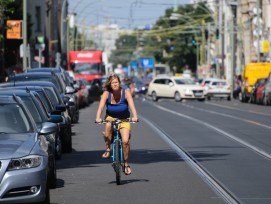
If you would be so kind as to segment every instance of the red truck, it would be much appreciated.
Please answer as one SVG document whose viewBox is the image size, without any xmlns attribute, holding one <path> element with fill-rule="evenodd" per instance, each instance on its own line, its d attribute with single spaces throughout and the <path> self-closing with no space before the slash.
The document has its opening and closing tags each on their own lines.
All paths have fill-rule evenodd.
<svg viewBox="0 0 271 204">
<path fill-rule="evenodd" d="M 103 63 L 102 52 L 97 50 L 90 50 L 88 51 L 71 51 L 69 52 L 68 61 L 68 70 L 72 70 L 74 73 L 75 78 L 83 78 L 89 81 L 93 80 L 94 78 L 98 78 L 102 77 L 105 73 L 105 69 Z"/>
</svg>

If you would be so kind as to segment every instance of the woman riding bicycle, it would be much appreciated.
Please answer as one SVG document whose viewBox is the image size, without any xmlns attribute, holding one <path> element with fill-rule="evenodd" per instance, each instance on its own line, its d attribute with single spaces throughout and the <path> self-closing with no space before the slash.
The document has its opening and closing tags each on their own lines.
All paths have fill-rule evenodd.
<svg viewBox="0 0 271 204">
<path fill-rule="evenodd" d="M 102 120 L 101 117 L 105 104 L 107 108 L 105 118 L 107 120 L 114 120 L 114 118 L 123 119 L 130 118 L 130 113 L 129 109 L 131 110 L 132 116 L 132 121 L 137 122 L 138 119 L 136 110 L 131 92 L 127 89 L 123 89 L 120 85 L 120 79 L 118 75 L 113 73 L 109 75 L 109 76 L 105 84 L 105 89 L 101 97 L 99 105 L 97 110 L 96 117 L 96 122 L 101 124 Z M 129 122 L 122 122 L 120 126 L 120 133 L 122 138 L 124 159 L 124 172 L 126 175 L 130 175 L 132 171 L 128 163 L 129 154 L 130 148 L 129 139 L 130 141 L 130 132 L 131 128 Z M 105 135 L 106 150 L 101 157 L 105 158 L 110 158 L 110 148 L 112 136 L 111 127 L 111 123 L 106 123 L 105 128 L 104 137 Z"/>
</svg>

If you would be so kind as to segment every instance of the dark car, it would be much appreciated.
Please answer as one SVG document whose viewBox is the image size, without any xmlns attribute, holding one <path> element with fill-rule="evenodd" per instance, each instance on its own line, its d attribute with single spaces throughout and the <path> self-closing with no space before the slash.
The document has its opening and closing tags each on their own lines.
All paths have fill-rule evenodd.
<svg viewBox="0 0 271 204">
<path fill-rule="evenodd" d="M 73 123 L 77 123 L 79 120 L 79 104 L 77 104 L 78 99 L 76 97 L 78 96 L 75 94 L 77 91 L 77 90 L 74 86 L 74 82 L 70 79 L 69 74 L 62 68 L 55 68 L 47 67 L 44 67 L 40 68 L 32 68 L 26 71 L 29 73 L 34 72 L 49 72 L 47 73 L 53 72 L 60 76 L 60 77 L 64 82 L 66 86 L 65 88 L 66 96 L 67 94 L 70 98 L 69 100 L 74 102 L 75 104 L 70 110 L 70 115 Z"/>
<path fill-rule="evenodd" d="M 10 77 L 8 81 L 8 82 L 12 82 L 15 83 L 19 81 L 45 81 L 50 82 L 54 84 L 58 90 L 63 101 L 67 106 L 69 115 L 71 116 L 72 114 L 76 109 L 77 108 L 75 102 L 71 100 L 70 94 L 72 94 L 74 93 L 74 89 L 72 89 L 66 88 L 65 82 L 63 80 L 60 75 L 59 75 L 54 72 L 29 72 L 27 73 L 23 73 L 12 75 Z"/>
<path fill-rule="evenodd" d="M 5 88 L 3 87 L 24 86 L 38 86 L 43 87 L 46 92 L 50 98 L 51 101 L 54 107 L 54 109 L 52 113 L 55 114 L 60 113 L 64 119 L 62 123 L 60 123 L 60 136 L 62 147 L 63 153 L 67 153 L 72 151 L 72 136 L 71 138 L 72 132 L 72 127 L 71 120 L 70 116 L 69 116 L 65 105 L 57 89 L 54 85 L 53 83 L 45 81 L 18 81 L 20 82 L 12 83 L 6 83 L 0 84 L 0 87 Z"/>
<path fill-rule="evenodd" d="M 104 85 L 107 79 L 106 77 L 99 77 L 101 78 L 96 78 L 90 81 L 89 82 L 90 86 L 89 91 L 89 98 L 90 102 L 99 101 L 102 93 L 103 93 L 103 91 Z"/>
<path fill-rule="evenodd" d="M 0 91 L 0 95 L 8 95 L 12 96 L 15 95 L 19 97 L 20 97 L 27 107 L 31 114 L 38 128 L 40 129 L 42 125 L 42 123 L 47 122 L 53 122 L 57 123 L 62 121 L 62 117 L 60 116 L 54 116 L 48 117 L 42 108 L 41 101 L 38 101 L 33 93 L 26 90 L 19 90 L 11 88 L 6 88 L 8 89 L 1 89 Z M 56 131 L 50 134 L 46 135 L 45 136 L 49 144 L 48 153 L 49 162 L 48 160 L 49 168 L 49 184 L 51 188 L 55 188 L 56 186 L 56 167 L 55 163 L 56 153 L 56 141 L 58 137 L 59 133 L 58 128 Z"/>
<path fill-rule="evenodd" d="M 43 203 L 50 204 L 49 176 L 48 173 L 50 172 L 48 162 L 49 148 L 45 136 L 57 131 L 57 126 L 53 123 L 43 122 L 39 128 L 37 127 L 32 115 L 22 100 L 18 97 L 14 95 L 10 96 L 0 95 L 0 133 L 1 131 L 0 143 L 1 179 L 0 203 Z"/>
</svg>

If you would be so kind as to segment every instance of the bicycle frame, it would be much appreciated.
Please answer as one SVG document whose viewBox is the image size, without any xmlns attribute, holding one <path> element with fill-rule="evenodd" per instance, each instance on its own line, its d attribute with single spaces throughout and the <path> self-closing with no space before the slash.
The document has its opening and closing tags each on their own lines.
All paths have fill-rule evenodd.
<svg viewBox="0 0 271 204">
<path fill-rule="evenodd" d="M 123 163 L 124 159 L 123 156 L 123 152 L 122 141 L 119 129 L 120 123 L 119 121 L 118 123 L 118 120 L 111 122 L 112 126 L 112 134 L 111 151 L 111 159 L 114 164 L 115 160 L 115 156 L 116 154 L 114 146 L 115 146 L 118 141 L 119 143 L 119 149 L 120 163 Z"/>
</svg>

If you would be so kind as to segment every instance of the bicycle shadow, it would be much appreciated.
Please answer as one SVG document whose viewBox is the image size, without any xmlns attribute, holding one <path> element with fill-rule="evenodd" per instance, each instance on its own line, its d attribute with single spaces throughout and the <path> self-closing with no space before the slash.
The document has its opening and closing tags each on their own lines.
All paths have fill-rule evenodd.
<svg viewBox="0 0 271 204">
<path fill-rule="evenodd" d="M 125 185 L 130 183 L 139 182 L 148 182 L 151 180 L 145 179 L 128 179 L 130 180 L 126 179 L 128 180 L 122 179 L 121 182 L 120 186 L 121 185 Z M 113 184 L 116 185 L 116 181 L 113 181 L 109 182 L 109 184 Z"/>
</svg>

